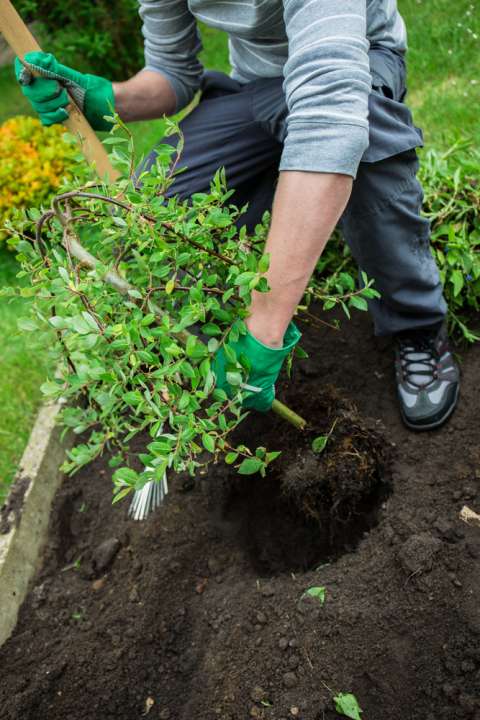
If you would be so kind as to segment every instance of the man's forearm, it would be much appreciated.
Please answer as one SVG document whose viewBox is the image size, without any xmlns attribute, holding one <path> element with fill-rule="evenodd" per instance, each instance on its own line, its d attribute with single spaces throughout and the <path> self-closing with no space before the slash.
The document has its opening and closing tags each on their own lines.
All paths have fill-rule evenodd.
<svg viewBox="0 0 480 720">
<path fill-rule="evenodd" d="M 124 82 L 113 83 L 113 87 L 115 99 L 115 109 L 124 122 L 153 119 L 174 113 L 176 105 L 176 96 L 169 82 L 162 74 L 148 70 L 144 70 Z"/>
<path fill-rule="evenodd" d="M 267 276 L 271 292 L 253 294 L 250 317 L 247 322 L 249 330 L 258 340 L 272 347 L 282 347 L 285 331 L 300 301 L 318 260 L 349 199 L 352 187 L 352 178 L 346 175 L 289 171 L 281 172 L 275 198 L 270 231 L 264 251 L 270 254 L 270 266 Z"/>
</svg>

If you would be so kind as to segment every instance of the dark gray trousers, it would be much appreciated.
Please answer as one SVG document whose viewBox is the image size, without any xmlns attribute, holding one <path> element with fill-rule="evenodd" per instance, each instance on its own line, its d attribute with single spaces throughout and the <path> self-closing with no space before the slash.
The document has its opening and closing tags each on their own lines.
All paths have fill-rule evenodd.
<svg viewBox="0 0 480 720">
<path fill-rule="evenodd" d="M 421 217 L 422 189 L 416 177 L 418 162 L 415 148 L 422 145 L 421 133 L 413 124 L 410 112 L 403 102 L 405 95 L 405 68 L 403 58 L 393 52 L 380 48 L 370 50 L 370 62 L 373 84 L 369 107 L 370 144 L 362 159 L 349 203 L 341 221 L 342 232 L 360 268 L 373 280 L 382 298 L 369 302 L 377 335 L 385 335 L 428 326 L 443 321 L 446 311 L 439 274 L 430 250 L 428 221 Z M 211 179 L 219 167 L 225 167 L 228 186 L 236 191 L 231 201 L 239 206 L 250 203 L 242 222 L 252 227 L 259 222 L 264 212 L 271 209 L 286 128 L 287 109 L 282 88 L 282 78 L 263 79 L 243 85 L 221 73 L 209 72 L 204 75 L 201 102 L 181 123 L 185 146 L 179 166 L 187 169 L 176 178 L 170 192 L 186 198 L 194 193 L 208 190 Z M 156 160 L 154 149 L 142 169 L 146 169 Z"/>
</svg>

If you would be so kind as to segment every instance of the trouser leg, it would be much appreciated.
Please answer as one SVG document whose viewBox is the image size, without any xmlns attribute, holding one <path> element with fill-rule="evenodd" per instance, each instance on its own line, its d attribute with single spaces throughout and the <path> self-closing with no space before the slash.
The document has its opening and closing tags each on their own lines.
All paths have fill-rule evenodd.
<svg viewBox="0 0 480 720">
<path fill-rule="evenodd" d="M 413 149 L 374 163 L 361 163 L 354 185 L 351 199 L 342 219 L 343 233 L 359 266 L 375 281 L 375 287 L 381 294 L 381 299 L 369 301 L 370 309 L 374 320 L 376 335 L 390 335 L 406 330 L 417 329 L 441 322 L 447 313 L 439 274 L 429 246 L 429 223 L 421 214 L 423 192 L 416 176 L 418 165 L 416 153 Z"/>
<path fill-rule="evenodd" d="M 371 97 L 370 118 L 370 145 L 353 186 L 352 196 L 342 219 L 343 233 L 360 267 L 373 279 L 382 297 L 370 304 L 377 334 L 393 334 L 403 330 L 429 326 L 444 319 L 446 312 L 439 275 L 429 248 L 429 223 L 420 216 L 422 192 L 416 176 L 418 162 L 414 148 L 420 142 L 407 107 L 398 98 L 404 93 L 402 81 L 396 89 L 394 80 L 399 78 L 394 58 L 391 72 L 377 62 L 371 63 L 385 72 L 381 90 Z M 168 193 L 186 198 L 197 192 L 208 191 L 211 180 L 219 167 L 225 167 L 228 186 L 236 191 L 231 201 L 240 207 L 248 202 L 250 207 L 240 223 L 252 229 L 272 203 L 276 182 L 277 169 L 285 133 L 286 106 L 280 78 L 243 85 L 219 73 L 208 73 L 205 79 L 203 97 L 197 108 L 180 123 L 186 143 L 179 166 L 187 169 L 175 179 Z M 146 164 L 154 162 L 154 150 Z M 162 142 L 176 142 L 170 137 Z M 391 93 L 385 82 L 393 88 Z"/>
<path fill-rule="evenodd" d="M 235 191 L 230 201 L 238 207 L 249 204 L 247 212 L 241 217 L 240 224 L 246 224 L 250 230 L 261 220 L 263 213 L 271 208 L 276 183 L 277 171 L 282 148 L 282 144 L 268 133 L 261 123 L 257 121 L 252 112 L 254 84 L 244 86 L 220 73 L 208 73 L 205 78 L 202 98 L 198 106 L 181 122 L 180 127 L 184 137 L 184 147 L 177 169 L 183 169 L 182 173 L 178 174 L 168 191 L 168 196 L 179 195 L 183 200 L 198 192 L 208 192 L 213 177 L 219 168 L 225 167 L 228 188 Z M 147 170 L 155 161 L 156 153 L 154 149 L 141 170 Z M 176 144 L 179 138 L 165 138 L 160 142 Z"/>
</svg>

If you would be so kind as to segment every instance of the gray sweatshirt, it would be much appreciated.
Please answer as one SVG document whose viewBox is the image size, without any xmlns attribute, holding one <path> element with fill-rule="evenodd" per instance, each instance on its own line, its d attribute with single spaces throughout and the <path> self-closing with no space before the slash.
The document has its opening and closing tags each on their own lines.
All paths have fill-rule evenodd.
<svg viewBox="0 0 480 720">
<path fill-rule="evenodd" d="M 368 145 L 368 98 L 371 87 L 368 54 L 369 46 L 381 46 L 404 52 L 406 48 L 405 26 L 397 10 L 396 0 L 139 0 L 145 41 L 146 68 L 161 73 L 170 81 L 177 98 L 177 111 L 185 106 L 199 87 L 203 69 L 198 59 L 201 44 L 197 30 L 197 20 L 228 33 L 232 76 L 243 83 L 260 78 L 284 77 L 284 88 L 288 110 L 287 131 L 280 169 L 341 173 L 355 176 L 361 157 Z"/>
</svg>

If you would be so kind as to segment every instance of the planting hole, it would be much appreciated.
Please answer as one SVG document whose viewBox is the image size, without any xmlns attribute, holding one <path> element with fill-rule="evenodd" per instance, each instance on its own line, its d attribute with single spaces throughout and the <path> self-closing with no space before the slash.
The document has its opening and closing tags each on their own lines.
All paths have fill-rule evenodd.
<svg viewBox="0 0 480 720">
<path fill-rule="evenodd" d="M 317 418 L 316 426 L 307 433 L 296 434 L 275 420 L 264 433 L 266 447 L 283 448 L 281 460 L 277 461 L 265 479 L 257 476 L 240 477 L 230 472 L 224 481 L 225 495 L 222 518 L 234 529 L 256 573 L 267 577 L 291 571 L 304 571 L 338 558 L 342 554 L 354 550 L 365 534 L 378 523 L 382 504 L 390 492 L 389 471 L 390 447 L 378 426 L 361 419 L 355 409 L 330 390 L 314 401 Z M 312 440 L 333 425 L 334 429 L 322 453 L 312 452 Z M 247 432 L 256 436 L 257 445 L 260 431 L 257 417 Z M 306 402 L 303 409 L 305 416 L 312 412 L 311 402 Z"/>
</svg>

